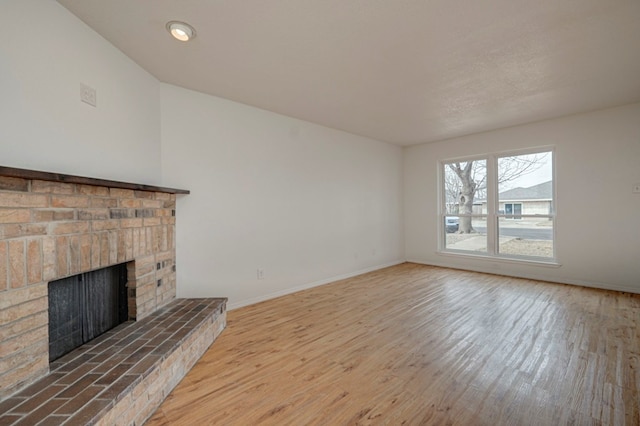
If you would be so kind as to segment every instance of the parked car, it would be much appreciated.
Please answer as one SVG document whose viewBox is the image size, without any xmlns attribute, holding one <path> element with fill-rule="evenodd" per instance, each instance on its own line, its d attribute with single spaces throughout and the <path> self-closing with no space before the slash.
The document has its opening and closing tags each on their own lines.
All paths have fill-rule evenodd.
<svg viewBox="0 0 640 426">
<path fill-rule="evenodd" d="M 459 217 L 455 216 L 446 216 L 445 219 L 445 229 L 447 233 L 452 233 L 458 231 L 459 227 Z"/>
</svg>

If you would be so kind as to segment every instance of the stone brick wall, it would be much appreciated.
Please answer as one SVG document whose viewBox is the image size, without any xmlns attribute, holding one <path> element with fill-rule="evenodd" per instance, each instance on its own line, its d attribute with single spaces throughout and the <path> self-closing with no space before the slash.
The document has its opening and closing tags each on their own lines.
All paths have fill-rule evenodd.
<svg viewBox="0 0 640 426">
<path fill-rule="evenodd" d="M 175 249 L 175 194 L 7 177 L 0 177 L 0 400 L 42 377 L 48 373 L 48 314 L 47 283 L 53 280 L 120 263 L 128 263 L 129 318 L 141 319 L 169 303 L 176 296 Z"/>
</svg>

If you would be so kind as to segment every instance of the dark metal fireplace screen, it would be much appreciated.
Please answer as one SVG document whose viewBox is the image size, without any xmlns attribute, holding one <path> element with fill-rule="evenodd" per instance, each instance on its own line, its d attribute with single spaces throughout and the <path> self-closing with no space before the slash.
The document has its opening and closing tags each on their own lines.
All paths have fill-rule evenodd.
<svg viewBox="0 0 640 426">
<path fill-rule="evenodd" d="M 127 271 L 126 264 L 121 264 L 49 282 L 48 287 L 49 309 L 49 362 L 53 361 L 112 328 L 128 320 L 128 311 L 126 285 L 127 281 Z"/>
</svg>

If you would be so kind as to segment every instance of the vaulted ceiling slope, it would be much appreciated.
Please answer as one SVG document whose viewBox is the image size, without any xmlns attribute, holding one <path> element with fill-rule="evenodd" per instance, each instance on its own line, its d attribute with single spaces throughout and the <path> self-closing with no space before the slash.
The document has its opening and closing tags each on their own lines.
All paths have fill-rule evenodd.
<svg viewBox="0 0 640 426">
<path fill-rule="evenodd" d="M 400 145 L 424 143 L 554 117 L 640 101 L 640 0 L 329 0 L 57 0 L 159 80 L 169 83 L 360 135 Z M 171 20 L 186 21 L 196 28 L 197 37 L 187 44 L 172 40 L 164 26 Z"/>
</svg>

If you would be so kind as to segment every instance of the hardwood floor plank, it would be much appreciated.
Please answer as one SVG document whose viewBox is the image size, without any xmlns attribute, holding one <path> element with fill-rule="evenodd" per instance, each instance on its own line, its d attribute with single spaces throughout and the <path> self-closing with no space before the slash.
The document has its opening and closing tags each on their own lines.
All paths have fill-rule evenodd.
<svg viewBox="0 0 640 426">
<path fill-rule="evenodd" d="M 147 423 L 151 425 L 372 425 L 385 424 L 394 425 L 489 425 L 640 424 L 638 395 L 640 391 L 640 296 L 628 294 L 412 264 L 403 264 L 228 312 L 228 327 Z"/>
</svg>

